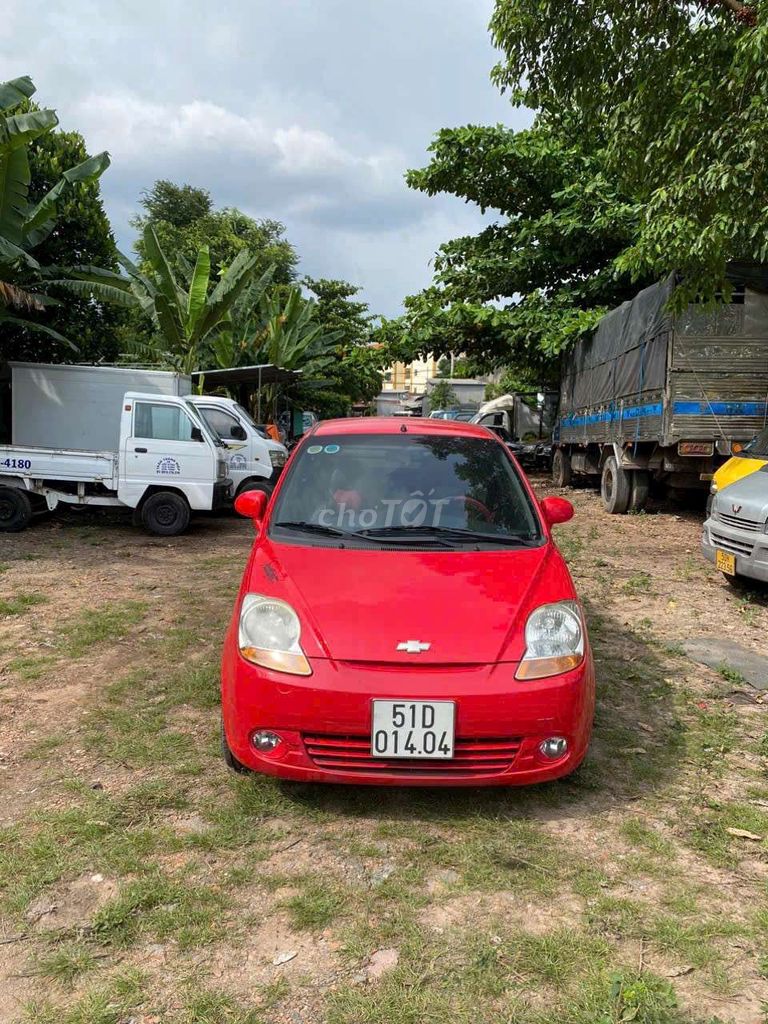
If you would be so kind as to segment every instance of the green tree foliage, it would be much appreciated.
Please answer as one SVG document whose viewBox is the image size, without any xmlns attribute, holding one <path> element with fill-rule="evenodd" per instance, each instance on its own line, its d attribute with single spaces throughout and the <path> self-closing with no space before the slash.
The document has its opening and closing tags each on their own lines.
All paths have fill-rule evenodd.
<svg viewBox="0 0 768 1024">
<path fill-rule="evenodd" d="M 246 249 L 242 249 L 214 285 L 211 281 L 211 261 L 208 247 L 204 245 L 197 252 L 194 265 L 184 278 L 177 277 L 152 225 L 148 224 L 144 230 L 143 247 L 147 272 L 143 272 L 124 256 L 118 257 L 126 273 L 121 274 L 96 267 L 72 267 L 72 279 L 55 282 L 62 288 L 75 295 L 134 309 L 151 318 L 155 331 L 147 341 L 135 340 L 133 349 L 126 354 L 130 359 L 151 363 L 186 373 L 210 366 L 213 348 L 219 335 L 231 330 L 231 311 L 247 287 L 254 286 L 254 300 L 264 292 L 271 279 L 272 268 L 268 268 L 253 286 L 260 257 Z"/>
<path fill-rule="evenodd" d="M 60 176 L 36 198 L 30 192 L 31 174 L 29 152 L 30 146 L 53 131 L 59 122 L 53 110 L 37 108 L 29 102 L 36 88 L 28 76 L 0 84 L 0 321 L 3 325 L 3 343 L 8 344 L 7 330 L 20 326 L 29 332 L 41 333 L 71 347 L 72 343 L 43 320 L 50 300 L 29 290 L 28 281 L 30 271 L 41 277 L 46 271 L 34 254 L 53 233 L 59 218 L 59 205 L 72 188 L 94 183 L 109 164 L 108 154 L 103 153 L 61 170 Z"/>
<path fill-rule="evenodd" d="M 545 379 L 556 374 L 557 355 L 583 332 L 591 328 L 604 310 L 630 296 L 636 288 L 627 272 L 619 270 L 620 257 L 636 239 L 640 214 L 638 204 L 618 192 L 606 170 L 604 142 L 596 132 L 586 136 L 578 119 L 571 115 L 540 115 L 531 129 L 515 132 L 502 126 L 468 126 L 440 131 L 431 146 L 432 160 L 426 168 L 408 172 L 408 184 L 428 194 L 449 193 L 497 216 L 479 235 L 461 237 L 443 244 L 435 259 L 435 285 L 407 299 L 405 317 L 383 324 L 376 338 L 407 359 L 417 353 L 465 353 L 479 369 L 507 365 L 525 369 Z"/>
<path fill-rule="evenodd" d="M 19 359 L 55 362 L 75 356 L 80 361 L 114 360 L 119 352 L 118 332 L 126 321 L 125 311 L 112 305 L 67 295 L 53 286 L 46 293 L 60 301 L 48 308 L 44 323 L 77 345 L 77 352 L 21 326 L 8 326 L 3 330 L 0 354 Z M 57 202 L 58 213 L 55 230 L 34 249 L 35 259 L 45 267 L 53 265 L 92 264 L 114 271 L 118 269 L 115 241 L 101 200 L 99 181 L 94 179 L 64 193 Z M 83 163 L 87 158 L 84 140 L 79 133 L 56 131 L 37 138 L 30 146 L 28 152 L 31 175 L 29 198 L 32 203 L 40 201 L 57 183 L 66 169 Z M 32 289 L 39 281 L 39 273 L 30 268 L 20 268 L 16 280 Z"/>
<path fill-rule="evenodd" d="M 152 188 L 144 193 L 140 202 L 145 212 L 133 219 L 132 224 L 141 234 L 135 246 L 140 269 L 149 269 L 144 239 L 146 227 L 151 224 L 161 245 L 176 273 L 183 275 L 185 266 L 194 262 L 201 247 L 207 244 L 210 254 L 212 275 L 216 279 L 245 249 L 256 257 L 255 272 L 258 276 L 273 267 L 273 281 L 277 284 L 290 284 L 294 279 L 298 257 L 293 247 L 284 237 L 284 226 L 275 220 L 256 220 L 233 208 L 215 210 L 208 190 L 185 185 L 178 185 L 166 180 L 158 180 Z"/>
<path fill-rule="evenodd" d="M 497 0 L 491 26 L 493 39 L 505 56 L 494 72 L 495 81 L 519 102 L 556 116 L 563 110 L 575 109 L 583 121 L 585 135 L 604 135 L 606 173 L 624 194 L 635 196 L 641 209 L 638 235 L 617 261 L 620 269 L 639 277 L 660 276 L 674 268 L 685 274 L 685 288 L 678 293 L 680 303 L 697 294 L 709 299 L 723 285 L 726 260 L 765 261 L 768 257 L 768 130 L 768 2 L 764 0 L 664 0 L 598 0 L 564 3 L 553 0 Z"/>
<path fill-rule="evenodd" d="M 368 304 L 357 299 L 360 289 L 346 281 L 330 279 L 314 279 L 306 277 L 303 282 L 313 298 L 316 318 L 335 339 L 334 358 L 328 362 L 322 374 L 315 372 L 316 381 L 298 389 L 297 400 L 316 410 L 323 418 L 349 415 L 353 404 L 369 404 L 381 390 L 384 353 L 370 346 L 373 317 L 370 313 Z"/>
<path fill-rule="evenodd" d="M 428 397 L 430 410 L 445 410 L 458 407 L 459 403 L 456 395 L 452 388 L 450 380 L 446 379 L 438 379 L 428 391 Z"/>
</svg>

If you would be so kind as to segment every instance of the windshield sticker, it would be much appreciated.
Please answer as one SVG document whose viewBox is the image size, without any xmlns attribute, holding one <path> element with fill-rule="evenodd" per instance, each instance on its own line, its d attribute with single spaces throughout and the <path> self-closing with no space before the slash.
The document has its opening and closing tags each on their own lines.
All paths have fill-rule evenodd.
<svg viewBox="0 0 768 1024">
<path fill-rule="evenodd" d="M 312 445 L 308 447 L 307 452 L 308 454 L 312 455 L 320 453 L 323 449 L 323 445 Z"/>
<path fill-rule="evenodd" d="M 167 456 L 159 460 L 156 467 L 156 473 L 162 475 L 180 475 L 181 471 L 179 462 L 174 458 Z"/>
<path fill-rule="evenodd" d="M 330 454 L 337 454 L 340 450 L 340 446 L 337 444 L 329 444 L 331 445 L 326 445 L 324 449 L 325 453 Z"/>
</svg>

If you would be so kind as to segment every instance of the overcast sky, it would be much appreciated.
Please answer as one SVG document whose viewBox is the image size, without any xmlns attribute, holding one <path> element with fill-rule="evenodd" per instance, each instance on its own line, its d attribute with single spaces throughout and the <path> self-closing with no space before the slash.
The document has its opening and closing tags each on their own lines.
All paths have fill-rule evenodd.
<svg viewBox="0 0 768 1024">
<path fill-rule="evenodd" d="M 373 311 L 395 316 L 404 297 L 430 282 L 430 260 L 441 241 L 477 229 L 481 219 L 475 209 L 449 197 L 429 198 L 408 190 L 402 177 L 406 168 L 425 164 L 427 146 L 438 128 L 474 122 L 525 126 L 528 115 L 512 108 L 488 81 L 495 58 L 487 30 L 493 0 L 223 0 L 203 3 L 194 0 L 5 0 L 0 27 L 0 60 L 5 78 L 29 73 L 38 87 L 37 101 L 57 108 L 62 127 L 81 130 L 91 153 L 108 148 L 114 162 L 101 180 L 105 204 L 121 247 L 130 247 L 134 236 L 128 224 L 141 191 L 160 177 L 208 188 L 217 205 L 234 205 L 255 217 L 274 217 L 283 222 L 301 257 L 301 271 L 315 276 L 342 277 L 362 286 Z"/>
</svg>

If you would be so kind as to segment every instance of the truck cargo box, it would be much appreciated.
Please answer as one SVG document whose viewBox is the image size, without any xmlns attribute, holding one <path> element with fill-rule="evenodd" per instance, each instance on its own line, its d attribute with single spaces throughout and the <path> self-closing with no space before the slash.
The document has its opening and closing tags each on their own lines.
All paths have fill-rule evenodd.
<svg viewBox="0 0 768 1024">
<path fill-rule="evenodd" d="M 101 452 L 117 450 L 120 436 L 120 414 L 123 395 L 129 391 L 178 396 L 189 394 L 191 390 L 191 379 L 175 372 L 103 366 L 84 366 L 11 362 L 12 382 L 12 445 Z"/>
</svg>

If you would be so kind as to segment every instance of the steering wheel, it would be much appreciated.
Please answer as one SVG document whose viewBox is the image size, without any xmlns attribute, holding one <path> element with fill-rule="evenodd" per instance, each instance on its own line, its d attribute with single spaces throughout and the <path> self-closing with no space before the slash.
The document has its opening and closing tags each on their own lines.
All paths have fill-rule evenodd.
<svg viewBox="0 0 768 1024">
<path fill-rule="evenodd" d="M 494 520 L 494 516 L 484 503 L 473 497 L 464 495 L 459 495 L 451 498 L 450 501 L 455 501 L 462 502 L 467 509 L 473 509 L 487 522 L 492 523 Z"/>
</svg>

